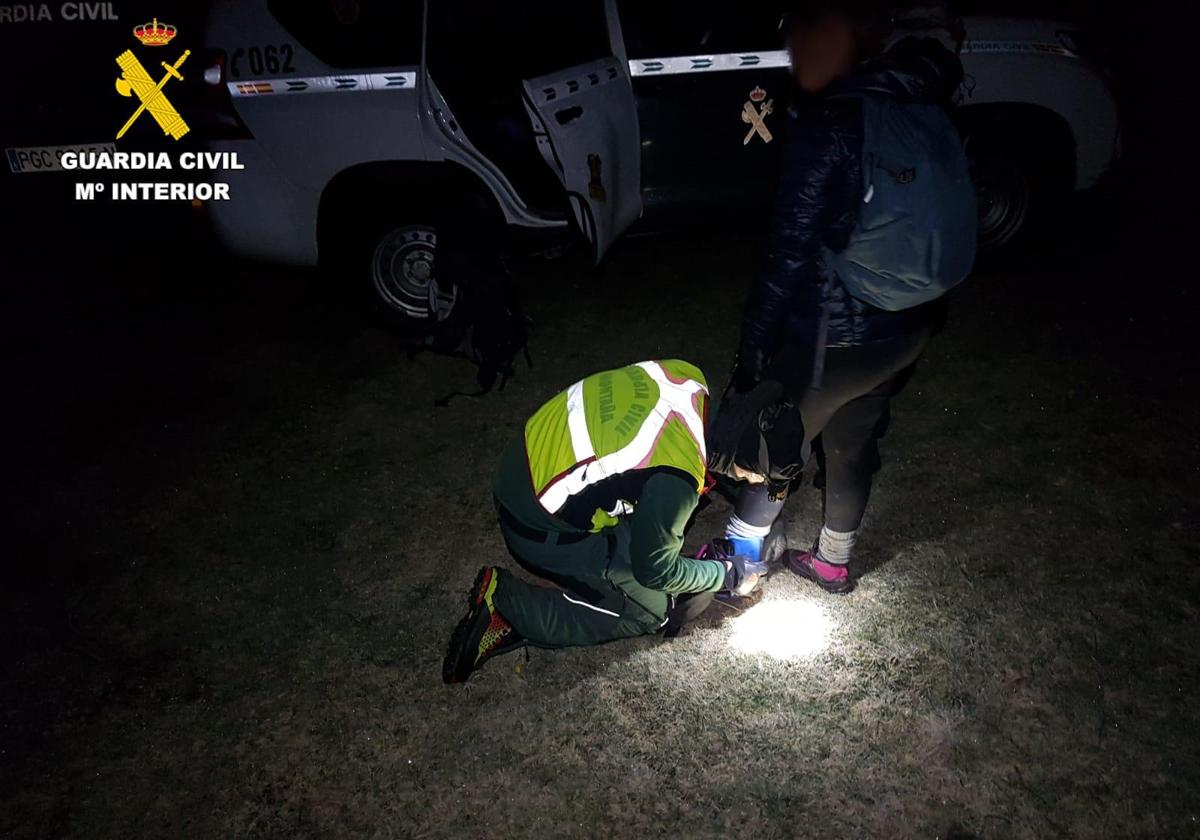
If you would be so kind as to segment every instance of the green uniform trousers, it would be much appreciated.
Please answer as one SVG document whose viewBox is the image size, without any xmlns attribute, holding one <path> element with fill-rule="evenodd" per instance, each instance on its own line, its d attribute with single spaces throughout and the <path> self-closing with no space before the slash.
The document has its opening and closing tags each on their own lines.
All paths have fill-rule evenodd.
<svg viewBox="0 0 1200 840">
<path fill-rule="evenodd" d="M 501 575 L 494 598 L 500 614 L 533 646 L 548 648 L 589 645 L 657 632 L 665 623 L 671 600 L 669 594 L 644 587 L 634 578 L 629 553 L 630 533 L 625 523 L 583 537 L 567 532 L 541 534 L 537 530 L 518 526 L 520 533 L 502 519 L 501 530 L 511 555 L 527 570 L 556 584 L 561 588 L 532 585 L 509 574 Z"/>
</svg>

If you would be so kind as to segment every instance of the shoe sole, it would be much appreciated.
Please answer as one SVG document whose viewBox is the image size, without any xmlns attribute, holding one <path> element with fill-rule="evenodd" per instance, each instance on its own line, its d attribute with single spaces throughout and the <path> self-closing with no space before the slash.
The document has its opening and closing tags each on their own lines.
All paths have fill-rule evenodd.
<svg viewBox="0 0 1200 840">
<path fill-rule="evenodd" d="M 488 599 L 495 589 L 496 578 L 493 567 L 483 567 L 479 571 L 470 591 L 470 600 L 474 607 L 479 607 Z"/>
<path fill-rule="evenodd" d="M 473 667 L 469 668 L 464 675 L 460 675 L 464 658 L 473 658 L 465 643 L 465 639 L 477 616 L 479 610 L 495 590 L 496 576 L 492 567 L 484 567 L 479 572 L 468 594 L 469 608 L 467 614 L 456 626 L 449 641 L 443 663 L 443 683 L 450 684 L 465 682 L 473 671 Z"/>
</svg>

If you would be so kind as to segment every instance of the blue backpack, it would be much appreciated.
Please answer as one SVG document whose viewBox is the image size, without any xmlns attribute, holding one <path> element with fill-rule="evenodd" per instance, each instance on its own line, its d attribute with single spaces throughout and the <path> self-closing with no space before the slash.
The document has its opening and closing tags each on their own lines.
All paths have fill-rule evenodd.
<svg viewBox="0 0 1200 840">
<path fill-rule="evenodd" d="M 970 272 L 975 258 L 977 218 L 975 196 L 961 139 L 943 108 L 933 104 L 900 103 L 887 96 L 853 95 L 862 101 L 864 128 L 862 159 L 863 196 L 858 220 L 845 250 L 825 255 L 852 296 L 883 309 L 896 312 L 934 300 L 962 281 Z"/>
</svg>

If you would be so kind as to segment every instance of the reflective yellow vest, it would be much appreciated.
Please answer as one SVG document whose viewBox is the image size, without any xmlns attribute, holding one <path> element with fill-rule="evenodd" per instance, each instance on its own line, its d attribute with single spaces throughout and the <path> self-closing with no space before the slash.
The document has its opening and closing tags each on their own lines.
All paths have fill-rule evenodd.
<svg viewBox="0 0 1200 840">
<path fill-rule="evenodd" d="M 526 422 L 524 438 L 533 488 L 540 505 L 550 514 L 556 514 L 574 496 L 609 477 L 632 470 L 672 467 L 694 478 L 698 494 L 704 486 L 706 459 L 704 427 L 708 390 L 704 376 L 695 366 L 680 360 L 642 362 L 586 377 L 545 404 Z M 615 516 L 632 511 L 628 502 L 621 500 L 613 510 L 598 510 L 592 522 L 596 529 L 615 522 Z"/>
</svg>

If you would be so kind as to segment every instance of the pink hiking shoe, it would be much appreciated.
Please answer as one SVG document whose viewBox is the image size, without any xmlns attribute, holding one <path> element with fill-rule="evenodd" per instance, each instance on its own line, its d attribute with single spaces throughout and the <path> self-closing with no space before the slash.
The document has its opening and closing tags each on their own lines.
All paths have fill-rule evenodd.
<svg viewBox="0 0 1200 840">
<path fill-rule="evenodd" d="M 855 586 L 849 575 L 847 566 L 827 563 L 816 556 L 814 551 L 787 550 L 783 554 L 784 565 L 796 574 L 813 581 L 825 591 L 834 594 L 848 594 Z"/>
</svg>

